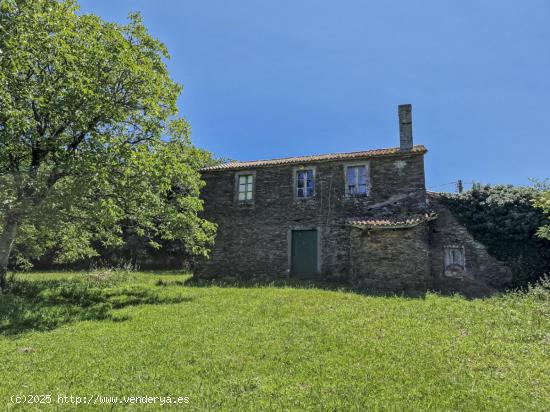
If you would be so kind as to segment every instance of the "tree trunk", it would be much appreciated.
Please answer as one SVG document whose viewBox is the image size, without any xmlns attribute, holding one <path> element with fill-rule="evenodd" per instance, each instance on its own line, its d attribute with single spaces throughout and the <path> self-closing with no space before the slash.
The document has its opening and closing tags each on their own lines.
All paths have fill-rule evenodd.
<svg viewBox="0 0 550 412">
<path fill-rule="evenodd" d="M 21 216 L 17 214 L 12 214 L 8 213 L 5 220 L 2 234 L 0 236 L 0 290 L 5 288 L 6 284 L 6 278 L 9 259 L 15 240 L 20 222 Z"/>
</svg>

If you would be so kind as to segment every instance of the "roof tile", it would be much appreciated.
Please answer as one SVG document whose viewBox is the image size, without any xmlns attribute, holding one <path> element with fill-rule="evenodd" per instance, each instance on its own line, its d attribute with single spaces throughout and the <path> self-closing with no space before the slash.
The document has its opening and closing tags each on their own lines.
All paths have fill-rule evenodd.
<svg viewBox="0 0 550 412">
<path fill-rule="evenodd" d="M 403 151 L 399 148 L 389 148 L 355 152 L 326 154 L 309 156 L 283 158 L 268 160 L 244 161 L 242 162 L 238 161 L 220 164 L 203 168 L 202 171 L 235 170 L 250 168 L 291 164 L 296 164 L 308 162 L 314 162 L 336 160 L 358 159 L 369 158 L 409 153 L 426 153 L 427 149 L 422 145 L 417 145 L 409 150 Z"/>
<path fill-rule="evenodd" d="M 413 227 L 425 222 L 433 220 L 437 218 L 437 214 L 432 211 L 423 214 L 409 215 L 405 216 L 383 217 L 355 217 L 347 220 L 347 224 L 353 226 L 363 228 L 386 228 L 390 229 L 399 228 Z"/>
</svg>

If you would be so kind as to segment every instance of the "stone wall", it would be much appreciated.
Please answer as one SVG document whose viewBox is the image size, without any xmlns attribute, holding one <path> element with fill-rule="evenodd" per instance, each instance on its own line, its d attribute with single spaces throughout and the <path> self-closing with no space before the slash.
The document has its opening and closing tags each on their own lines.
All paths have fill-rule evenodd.
<svg viewBox="0 0 550 412">
<path fill-rule="evenodd" d="M 431 261 L 431 269 L 437 286 L 443 289 L 452 289 L 458 291 L 478 286 L 493 289 L 500 289 L 506 286 L 512 279 L 512 273 L 509 267 L 489 254 L 486 247 L 474 239 L 464 226 L 460 224 L 449 209 L 437 200 L 437 195 L 429 195 L 429 207 L 437 212 L 438 218 L 430 223 Z M 465 270 L 454 272 L 445 270 L 444 251 L 446 245 L 458 245 L 464 247 L 465 257 Z"/>
<path fill-rule="evenodd" d="M 290 239 L 292 230 L 317 229 L 319 237 L 320 268 L 319 279 L 346 281 L 361 289 L 386 292 L 422 292 L 430 289 L 461 292 L 472 295 L 502 288 L 511 280 L 511 270 L 489 254 L 433 195 L 427 197 L 425 192 L 423 154 L 403 152 L 394 155 L 349 161 L 330 161 L 309 163 L 302 165 L 280 165 L 242 170 L 220 170 L 204 172 L 203 177 L 206 183 L 202 196 L 205 202 L 204 217 L 218 224 L 217 239 L 209 259 L 201 261 L 195 269 L 195 274 L 202 278 L 267 279 L 290 277 Z M 348 227 L 345 221 L 351 217 L 383 217 L 422 213 L 434 209 L 439 216 L 436 220 L 413 227 L 398 229 L 361 229 Z M 345 165 L 368 162 L 370 188 L 368 197 L 348 197 L 345 190 Z M 295 196 L 294 178 L 297 168 L 315 168 L 315 194 L 312 198 L 300 199 Z M 255 176 L 254 202 L 239 203 L 236 194 L 237 175 L 244 172 L 252 172 Z M 445 246 L 454 245 L 464 252 L 465 270 L 445 270 Z"/>
<path fill-rule="evenodd" d="M 426 206 L 423 154 L 403 152 L 398 154 L 353 161 L 330 161 L 313 163 L 262 167 L 246 169 L 256 174 L 254 203 L 240 204 L 236 199 L 236 174 L 242 170 L 221 170 L 204 172 L 203 177 L 206 183 L 201 196 L 205 202 L 204 217 L 218 224 L 217 239 L 209 260 L 202 261 L 195 270 L 197 276 L 207 278 L 269 278 L 289 276 L 289 234 L 291 230 L 317 228 L 320 238 L 321 271 L 320 279 L 348 280 L 351 272 L 350 237 L 350 228 L 345 225 L 346 218 L 354 216 L 380 216 L 424 210 Z M 368 197 L 347 197 L 345 191 L 345 165 L 369 162 L 370 192 Z M 294 194 L 294 176 L 296 168 L 315 166 L 315 196 L 308 199 L 297 199 Z"/>
<path fill-rule="evenodd" d="M 388 292 L 424 292 L 433 287 L 430 269 L 430 249 L 428 224 L 424 223 L 411 228 L 389 229 L 352 229 L 352 275 L 353 283 L 358 289 L 365 290 Z"/>
</svg>

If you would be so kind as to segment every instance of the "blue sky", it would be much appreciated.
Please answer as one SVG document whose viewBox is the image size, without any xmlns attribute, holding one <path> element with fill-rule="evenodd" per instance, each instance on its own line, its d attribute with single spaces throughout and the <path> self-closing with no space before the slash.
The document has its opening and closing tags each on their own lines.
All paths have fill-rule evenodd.
<svg viewBox="0 0 550 412">
<path fill-rule="evenodd" d="M 169 66 L 172 77 L 185 87 L 180 102 L 181 111 L 193 127 L 193 143 L 223 157 L 246 160 L 371 149 L 398 146 L 397 104 L 412 103 L 415 143 L 426 145 L 430 152 L 426 155 L 427 186 L 436 190 L 454 190 L 448 183 L 461 179 L 467 182 L 529 184 L 529 178 L 550 178 L 550 0 L 461 0 L 322 1 L 318 0 L 80 0 L 82 11 L 98 14 L 106 20 L 124 22 L 129 11 L 140 11 L 150 32 L 166 44 L 172 56 Z"/>
</svg>

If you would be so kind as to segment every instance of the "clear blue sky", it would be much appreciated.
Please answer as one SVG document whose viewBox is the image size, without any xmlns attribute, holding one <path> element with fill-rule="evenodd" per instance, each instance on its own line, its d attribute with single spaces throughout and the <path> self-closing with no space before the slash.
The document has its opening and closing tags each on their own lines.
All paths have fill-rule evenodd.
<svg viewBox="0 0 550 412">
<path fill-rule="evenodd" d="M 100 15 L 106 20 L 124 22 L 129 11 L 140 11 L 150 32 L 166 44 L 172 56 L 169 65 L 172 77 L 185 87 L 180 102 L 181 112 L 191 123 L 194 143 L 224 157 L 247 160 L 398 146 L 397 104 L 413 103 L 414 142 L 426 145 L 430 152 L 426 155 L 427 186 L 439 190 L 452 190 L 453 186 L 439 186 L 459 179 L 492 183 L 528 184 L 528 178 L 550 178 L 550 0 L 464 0 L 460 1 L 432 0 L 337 1 L 303 0 L 81 0 L 82 11 Z"/>
</svg>

